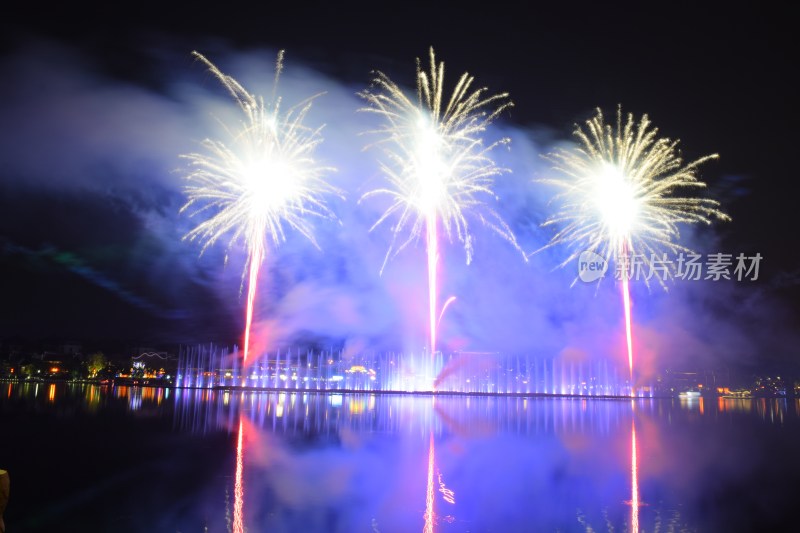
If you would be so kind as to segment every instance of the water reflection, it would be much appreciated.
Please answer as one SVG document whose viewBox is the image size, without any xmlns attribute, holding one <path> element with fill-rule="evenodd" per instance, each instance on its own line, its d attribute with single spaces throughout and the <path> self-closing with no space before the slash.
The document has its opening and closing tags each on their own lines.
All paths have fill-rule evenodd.
<svg viewBox="0 0 800 533">
<path fill-rule="evenodd" d="M 435 455 L 434 448 L 434 436 L 431 430 L 429 437 L 428 467 L 427 472 L 426 505 L 424 516 L 424 522 L 423 533 L 433 533 L 434 517 L 434 459 Z"/>
<path fill-rule="evenodd" d="M 423 533 L 433 533 L 436 523 L 452 523 L 456 520 L 454 516 L 440 512 L 436 514 L 436 492 L 440 493 L 442 501 L 447 504 L 455 505 L 455 495 L 454 491 L 446 486 L 442 472 L 436 466 L 435 442 L 433 431 L 430 431 L 429 436 L 426 500 L 425 512 L 423 516 L 424 522 Z"/>
<path fill-rule="evenodd" d="M 180 395 L 177 427 L 205 433 L 225 428 L 236 432 L 235 499 L 233 530 L 252 529 L 258 517 L 243 513 L 243 475 L 269 480 L 267 492 L 279 500 L 278 508 L 300 506 L 315 516 L 313 508 L 331 498 L 349 500 L 343 493 L 359 492 L 348 480 L 360 479 L 369 483 L 396 482 L 406 489 L 414 483 L 407 478 L 414 470 L 424 474 L 417 528 L 406 517 L 384 516 L 373 508 L 368 519 L 371 528 L 376 531 L 413 530 L 431 532 L 448 529 L 463 530 L 489 510 L 473 492 L 484 483 L 482 471 L 501 470 L 500 478 L 520 476 L 508 462 L 515 456 L 529 463 L 537 483 L 544 483 L 577 457 L 582 465 L 593 447 L 583 438 L 592 434 L 611 444 L 608 450 L 621 449 L 621 443 L 615 444 L 620 432 L 629 433 L 631 483 L 627 497 L 620 495 L 616 501 L 606 498 L 606 507 L 631 506 L 628 520 L 617 512 L 612 520 L 638 532 L 639 510 L 636 430 L 629 402 L 608 402 L 598 405 L 581 401 L 530 402 L 523 399 L 455 399 L 400 396 L 236 393 L 211 395 L 200 391 Z M 376 466 L 394 455 L 376 435 L 387 434 L 405 439 L 413 457 L 423 434 L 425 469 L 421 472 L 405 462 L 397 469 Z M 508 446 L 507 441 L 494 439 L 498 435 L 560 435 L 562 440 L 547 437 L 538 445 L 555 461 L 542 464 L 524 454 L 525 446 L 515 442 L 510 452 L 494 451 L 495 445 Z M 338 442 L 338 450 L 293 452 L 297 436 L 319 443 Z M 457 461 L 478 456 L 483 467 L 471 473 L 465 483 Z M 405 513 L 415 508 L 408 496 L 416 491 L 403 490 L 386 499 L 405 503 Z M 457 511 L 455 490 L 468 492 L 466 513 Z M 277 523 L 277 530 L 291 531 L 299 519 L 292 517 Z M 507 481 L 496 479 L 485 486 L 503 494 Z M 247 503 L 246 507 L 259 507 L 258 494 L 265 490 L 251 492 L 257 500 Z M 455 480 L 454 489 L 445 484 L 447 476 Z M 651 412 L 651 406 L 643 403 L 641 411 Z M 373 462 L 377 473 L 364 466 Z M 255 432 L 253 438 L 245 438 L 248 430 Z M 281 440 L 278 435 L 290 436 L 290 441 Z M 392 528 L 399 519 L 403 528 Z M 451 512 L 443 512 L 441 506 L 451 507 Z M 559 520 L 550 517 L 554 529 Z M 513 497 L 500 508 L 512 504 Z M 449 458 L 444 452 L 456 452 Z"/>
<path fill-rule="evenodd" d="M 425 432 L 430 422 L 438 436 L 444 422 L 469 430 L 490 429 L 523 433 L 545 431 L 576 431 L 598 433 L 618 431 L 623 418 L 619 405 L 627 404 L 627 400 L 618 399 L 492 397 L 437 397 L 435 410 L 429 396 L 370 393 L 278 392 L 211 389 L 176 389 L 119 385 L 115 386 L 80 383 L 5 382 L 5 400 L 30 397 L 38 400 L 40 389 L 46 389 L 46 403 L 60 405 L 80 400 L 88 407 L 100 407 L 109 397 L 125 401 L 130 411 L 153 410 L 164 406 L 175 415 L 176 427 L 201 432 L 235 426 L 236 413 L 243 409 L 250 413 L 251 422 L 262 428 L 268 422 L 277 430 L 322 430 L 326 424 L 350 423 L 355 428 L 376 427 L 387 430 L 402 430 L 422 427 Z M 644 414 L 668 419 L 681 411 L 714 418 L 753 414 L 765 422 L 781 425 L 787 416 L 800 417 L 800 399 L 768 398 L 699 398 L 694 399 L 635 399 L 636 410 Z"/>
<path fill-rule="evenodd" d="M 243 512 L 244 493 L 243 480 L 243 440 L 244 428 L 243 421 L 240 417 L 239 423 L 236 454 L 236 469 L 235 474 L 234 497 L 233 533 L 244 533 Z"/>
<path fill-rule="evenodd" d="M 9 384 L 0 396 L 1 409 L 53 413 L 64 418 L 118 410 L 126 420 L 157 420 L 170 434 L 191 436 L 182 446 L 201 446 L 220 435 L 225 449 L 206 467 L 216 472 L 208 478 L 207 494 L 192 512 L 201 517 L 218 516 L 217 529 L 241 533 L 245 531 L 421 531 L 650 531 L 729 530 L 749 526 L 752 507 L 738 509 L 738 496 L 759 487 L 758 500 L 770 502 L 756 515 L 765 525 L 794 514 L 787 487 L 796 485 L 792 444 L 800 433 L 800 401 L 779 399 L 614 400 L 500 397 L 460 397 L 381 394 L 329 394 L 310 392 L 267 392 L 209 389 L 186 390 L 68 384 Z M 165 501 L 153 513 L 177 517 L 173 502 Z M 175 446 L 163 460 L 180 464 L 185 450 Z M 177 525 L 170 530 L 198 530 Z"/>
<path fill-rule="evenodd" d="M 177 428 L 202 433 L 226 428 L 232 431 L 236 427 L 237 413 L 242 412 L 256 427 L 291 433 L 329 433 L 345 428 L 358 431 L 411 432 L 427 434 L 430 429 L 438 436 L 445 430 L 468 434 L 511 432 L 522 434 L 545 432 L 571 432 L 606 434 L 615 432 L 628 422 L 629 416 L 618 407 L 628 404 L 628 400 L 591 401 L 575 399 L 480 398 L 438 397 L 434 405 L 430 397 L 401 395 L 299 393 L 286 393 L 241 391 L 233 392 L 201 389 L 189 390 L 175 389 L 175 423 Z M 639 406 L 640 412 L 651 413 L 655 409 L 653 401 L 644 399 Z"/>
<path fill-rule="evenodd" d="M 632 533 L 639 533 L 639 505 L 640 507 L 639 496 L 638 467 L 638 459 L 636 439 L 635 419 L 632 419 L 631 426 L 631 498 L 630 502 L 631 506 L 631 519 L 630 521 Z"/>
</svg>

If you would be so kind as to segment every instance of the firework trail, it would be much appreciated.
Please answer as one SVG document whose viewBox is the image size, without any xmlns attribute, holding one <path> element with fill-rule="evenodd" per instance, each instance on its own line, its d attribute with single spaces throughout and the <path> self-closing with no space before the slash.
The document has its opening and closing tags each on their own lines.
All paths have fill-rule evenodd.
<svg viewBox="0 0 800 533">
<path fill-rule="evenodd" d="M 632 113 L 623 118 L 621 107 L 617 110 L 616 125 L 606 124 L 601 110 L 582 127 L 576 126 L 574 133 L 579 142 L 575 148 L 558 150 L 547 156 L 560 177 L 541 181 L 558 187 L 559 191 L 553 200 L 558 206 L 557 210 L 544 224 L 562 227 L 547 246 L 563 243 L 575 250 L 560 266 L 570 263 L 586 250 L 596 253 L 615 264 L 621 273 L 629 368 L 633 378 L 633 343 L 631 325 L 631 305 L 628 281 L 631 275 L 629 257 L 641 257 L 643 264 L 666 290 L 665 280 L 672 276 L 666 260 L 666 252 L 692 251 L 678 244 L 680 224 L 702 223 L 710 224 L 712 219 L 729 220 L 713 199 L 677 195 L 676 191 L 706 188 L 705 184 L 697 179 L 697 169 L 701 164 L 719 156 L 710 154 L 685 165 L 678 150 L 679 141 L 659 137 L 646 114 L 637 124 Z M 663 259 L 663 268 L 651 264 L 651 258 Z"/>
<path fill-rule="evenodd" d="M 415 100 L 411 98 L 383 72 L 376 72 L 371 87 L 359 94 L 368 104 L 362 111 L 375 113 L 383 120 L 382 127 L 370 132 L 381 137 L 375 144 L 382 148 L 385 157 L 381 164 L 381 170 L 388 182 L 388 186 L 367 192 L 361 199 L 382 195 L 390 198 L 390 205 L 374 225 L 373 229 L 389 218 L 397 216 L 391 243 L 381 269 L 382 273 L 389 259 L 420 238 L 424 228 L 427 257 L 430 349 L 433 355 L 436 351 L 438 229 L 440 223 L 450 241 L 454 233 L 464 246 L 468 265 L 471 261 L 473 249 L 468 216 L 472 215 L 499 234 L 519 249 L 512 231 L 495 211 L 485 205 L 484 198 L 496 198 L 492 190 L 494 177 L 509 171 L 495 164 L 489 154 L 495 147 L 509 143 L 507 138 L 485 145 L 482 136 L 491 122 L 504 110 L 513 105 L 506 94 L 487 95 L 487 88 L 473 89 L 474 78 L 465 72 L 459 79 L 449 99 L 444 97 L 444 62 L 437 63 L 431 47 L 429 71 L 424 70 L 418 58 L 416 72 L 417 92 Z"/>
<path fill-rule="evenodd" d="M 243 349 L 245 362 L 250 345 L 250 332 L 260 270 L 269 244 L 276 246 L 285 241 L 285 226 L 297 231 L 318 247 L 312 231 L 311 217 L 334 218 L 322 199 L 326 193 L 340 194 L 323 180 L 324 175 L 334 169 L 319 163 L 314 157 L 314 150 L 322 140 L 321 127 L 312 130 L 303 124 L 316 95 L 285 111 L 281 110 L 281 99 L 275 95 L 283 63 L 283 50 L 278 54 L 272 99 L 266 104 L 262 98 L 250 93 L 232 77 L 225 74 L 198 52 L 193 53 L 226 88 L 244 115 L 242 122 L 236 129 L 225 128 L 230 137 L 228 143 L 210 139 L 202 141 L 203 152 L 182 155 L 189 162 L 188 185 L 184 188 L 189 199 L 180 211 L 190 210 L 192 216 L 208 216 L 183 238 L 193 241 L 203 242 L 202 252 L 224 236 L 230 236 L 229 247 L 242 241 L 249 252 L 242 283 L 248 270 L 247 281 L 248 288 Z"/>
</svg>

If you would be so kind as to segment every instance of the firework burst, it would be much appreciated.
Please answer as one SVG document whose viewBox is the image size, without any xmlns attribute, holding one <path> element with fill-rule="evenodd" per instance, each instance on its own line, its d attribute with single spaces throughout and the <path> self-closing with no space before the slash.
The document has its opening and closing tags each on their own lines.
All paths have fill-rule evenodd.
<svg viewBox="0 0 800 533">
<path fill-rule="evenodd" d="M 647 114 L 637 123 L 631 113 L 624 119 L 619 107 L 615 126 L 606 124 L 601 109 L 586 124 L 586 130 L 577 125 L 574 134 L 580 143 L 575 148 L 558 150 L 547 156 L 561 176 L 541 182 L 557 186 L 559 191 L 552 201 L 558 205 L 557 211 L 543 224 L 562 227 L 547 246 L 563 243 L 575 251 L 560 266 L 573 261 L 583 250 L 590 250 L 610 260 L 619 260 L 622 255 L 637 254 L 648 262 L 651 255 L 660 256 L 665 252 L 691 251 L 678 243 L 680 224 L 702 223 L 710 224 L 712 219 L 729 220 L 714 199 L 676 195 L 678 190 L 698 190 L 707 186 L 697 178 L 697 169 L 704 162 L 718 158 L 716 154 L 705 156 L 685 165 L 677 148 L 680 141 L 657 137 L 658 128 L 652 128 Z M 656 278 L 663 283 L 660 272 L 656 272 Z"/>
<path fill-rule="evenodd" d="M 390 258 L 418 239 L 425 232 L 426 241 L 429 293 L 430 345 L 433 354 L 436 350 L 436 320 L 438 244 L 438 224 L 442 226 L 447 237 L 452 241 L 454 234 L 463 245 L 468 265 L 472 259 L 473 247 L 468 218 L 473 217 L 496 232 L 519 249 L 512 231 L 497 213 L 486 205 L 485 199 L 497 199 L 492 190 L 495 177 L 508 171 L 495 163 L 489 154 L 493 149 L 510 141 L 506 138 L 485 145 L 482 136 L 490 123 L 503 111 L 513 105 L 506 94 L 487 95 L 487 88 L 473 88 L 474 78 L 466 73 L 461 76 L 449 98 L 444 97 L 444 62 L 437 63 L 431 47 L 429 71 L 424 70 L 418 58 L 416 74 L 417 89 L 416 98 L 409 98 L 404 91 L 382 72 L 376 72 L 371 88 L 359 94 L 368 104 L 362 111 L 376 113 L 382 120 L 382 127 L 370 132 L 380 138 L 375 144 L 383 148 L 384 158 L 381 162 L 381 169 L 388 182 L 387 187 L 371 190 L 362 196 L 362 200 L 374 196 L 389 197 L 389 206 L 372 228 L 395 216 L 398 220 L 392 229 L 392 241 L 384 260 L 381 273 Z"/>
<path fill-rule="evenodd" d="M 281 110 L 281 100 L 275 93 L 283 63 L 283 50 L 278 54 L 272 99 L 268 102 L 249 92 L 232 77 L 225 74 L 198 52 L 193 53 L 226 88 L 245 117 L 236 128 L 225 128 L 229 138 L 226 142 L 206 138 L 201 144 L 204 151 L 181 156 L 189 162 L 188 184 L 185 188 L 188 200 L 181 210 L 206 218 L 186 235 L 185 239 L 202 242 L 202 252 L 224 237 L 229 237 L 229 248 L 237 243 L 243 242 L 249 254 L 242 281 L 247 276 L 248 288 L 244 342 L 244 357 L 246 361 L 250 343 L 250 332 L 260 267 L 270 244 L 277 246 L 286 239 L 285 227 L 297 231 L 318 247 L 310 219 L 314 217 L 333 218 L 324 201 L 325 193 L 339 193 L 322 178 L 333 169 L 318 162 L 314 157 L 315 148 L 322 141 L 321 128 L 307 128 L 304 123 L 315 96 L 285 111 Z"/>
<path fill-rule="evenodd" d="M 696 223 L 710 224 L 713 219 L 730 220 L 719 208 L 719 203 L 711 199 L 677 194 L 681 191 L 703 189 L 706 185 L 697 179 L 697 169 L 703 162 L 718 158 L 715 153 L 685 164 L 678 150 L 678 141 L 660 137 L 645 114 L 638 124 L 631 113 L 624 117 L 619 107 L 615 125 L 606 124 L 601 110 L 581 128 L 577 125 L 574 134 L 580 143 L 572 149 L 561 149 L 547 156 L 560 176 L 542 181 L 557 187 L 559 191 L 553 200 L 559 207 L 544 224 L 562 227 L 547 246 L 564 243 L 574 251 L 561 266 L 573 261 L 584 251 L 592 251 L 623 267 L 622 283 L 629 365 L 632 375 L 633 369 L 633 347 L 630 318 L 629 267 L 628 257 L 637 256 L 649 268 L 651 258 L 665 259 L 666 252 L 691 251 L 678 243 L 680 225 Z M 665 279 L 671 276 L 670 270 L 649 269 L 666 290 Z"/>
</svg>

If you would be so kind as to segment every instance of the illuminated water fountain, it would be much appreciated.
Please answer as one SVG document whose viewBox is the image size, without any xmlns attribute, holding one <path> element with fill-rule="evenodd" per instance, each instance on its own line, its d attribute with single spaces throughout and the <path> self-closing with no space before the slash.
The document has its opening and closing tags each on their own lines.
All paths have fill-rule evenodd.
<svg viewBox="0 0 800 533">
<path fill-rule="evenodd" d="M 211 345 L 181 348 L 176 386 L 191 388 L 238 388 L 299 391 L 375 391 L 404 393 L 427 392 L 462 394 L 499 394 L 599 396 L 631 396 L 631 387 L 623 364 L 620 368 L 605 360 L 577 362 L 537 356 L 510 356 L 494 353 L 460 352 L 445 354 L 438 352 L 433 358 L 427 351 L 416 354 L 385 352 L 370 352 L 353 355 L 331 349 L 324 351 L 285 350 L 252 355 L 243 368 L 237 348 L 230 350 Z M 652 388 L 637 386 L 638 395 L 651 395 Z"/>
</svg>

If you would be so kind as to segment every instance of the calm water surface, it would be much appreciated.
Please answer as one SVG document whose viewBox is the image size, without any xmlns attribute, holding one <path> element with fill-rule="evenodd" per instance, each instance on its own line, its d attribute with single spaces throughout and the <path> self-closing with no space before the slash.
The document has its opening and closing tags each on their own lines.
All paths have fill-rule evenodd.
<svg viewBox="0 0 800 533">
<path fill-rule="evenodd" d="M 601 400 L 583 399 L 255 393 L 79 385 L 0 383 L 0 467 L 11 472 L 11 497 L 5 517 L 9 533 L 34 531 L 189 532 L 556 532 L 800 531 L 796 518 L 800 500 L 800 403 L 796 400 Z"/>
</svg>

